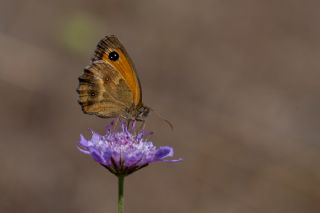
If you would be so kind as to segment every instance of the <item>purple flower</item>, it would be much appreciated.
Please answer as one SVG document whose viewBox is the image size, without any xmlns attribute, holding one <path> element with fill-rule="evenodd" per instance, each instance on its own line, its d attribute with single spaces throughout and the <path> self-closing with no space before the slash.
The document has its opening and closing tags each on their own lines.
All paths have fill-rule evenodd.
<svg viewBox="0 0 320 213">
<path fill-rule="evenodd" d="M 144 139 L 144 137 L 151 134 L 143 130 L 139 131 L 135 134 L 135 125 L 134 123 L 130 129 L 123 123 L 122 123 L 120 131 L 113 130 L 113 122 L 107 127 L 107 131 L 105 135 L 100 135 L 92 131 L 92 138 L 89 140 L 85 139 L 83 135 L 80 135 L 80 142 L 79 150 L 85 154 L 91 155 L 94 160 L 109 170 L 109 171 L 118 176 L 120 175 L 125 176 L 130 174 L 154 162 L 177 162 L 182 159 L 174 160 L 164 159 L 173 156 L 173 148 L 166 146 L 156 148 L 151 141 Z"/>
</svg>

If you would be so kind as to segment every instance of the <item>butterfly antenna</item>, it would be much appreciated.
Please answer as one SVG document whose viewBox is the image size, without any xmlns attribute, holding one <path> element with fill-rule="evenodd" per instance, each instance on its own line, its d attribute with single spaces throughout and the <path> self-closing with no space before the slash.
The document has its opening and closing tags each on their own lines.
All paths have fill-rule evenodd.
<svg viewBox="0 0 320 213">
<path fill-rule="evenodd" d="M 150 112 L 151 110 L 154 114 L 155 112 L 155 115 L 163 121 L 169 126 L 172 131 L 174 130 L 173 124 L 168 120 L 163 117 L 160 113 L 153 109 L 150 109 Z"/>
</svg>

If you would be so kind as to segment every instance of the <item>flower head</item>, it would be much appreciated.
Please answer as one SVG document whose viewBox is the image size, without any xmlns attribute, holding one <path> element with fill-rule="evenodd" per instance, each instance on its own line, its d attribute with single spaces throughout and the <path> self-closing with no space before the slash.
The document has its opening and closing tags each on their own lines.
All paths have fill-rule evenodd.
<svg viewBox="0 0 320 213">
<path fill-rule="evenodd" d="M 144 137 L 151 134 L 143 130 L 135 132 L 135 123 L 133 123 L 130 130 L 124 122 L 121 125 L 121 129 L 117 131 L 113 128 L 114 124 L 113 122 L 107 127 L 106 135 L 101 135 L 91 130 L 92 136 L 90 140 L 85 139 L 83 135 L 80 136 L 79 150 L 85 154 L 91 155 L 94 160 L 99 163 L 117 176 L 121 175 L 126 176 L 154 162 L 176 162 L 182 159 L 174 160 L 168 160 L 164 158 L 173 157 L 173 148 L 166 146 L 156 148 L 151 141 L 146 140 Z"/>
</svg>

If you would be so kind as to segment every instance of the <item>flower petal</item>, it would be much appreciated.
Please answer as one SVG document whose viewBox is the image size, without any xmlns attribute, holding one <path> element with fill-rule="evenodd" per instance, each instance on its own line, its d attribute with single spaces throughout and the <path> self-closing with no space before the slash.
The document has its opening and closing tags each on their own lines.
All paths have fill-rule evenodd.
<svg viewBox="0 0 320 213">
<path fill-rule="evenodd" d="M 104 152 L 102 158 L 103 156 L 104 161 L 104 165 L 109 166 L 111 165 L 111 159 L 112 155 L 111 151 L 108 150 Z"/>
<path fill-rule="evenodd" d="M 96 162 L 103 164 L 104 162 L 102 158 L 97 154 L 99 153 L 93 152 L 92 151 L 91 155 Z"/>
<path fill-rule="evenodd" d="M 173 148 L 166 146 L 162 147 L 160 147 L 155 154 L 154 159 L 155 160 L 160 160 L 167 157 L 172 157 L 174 153 L 173 150 Z"/>
<path fill-rule="evenodd" d="M 80 136 L 80 145 L 86 147 L 90 146 L 89 145 L 88 142 L 82 134 Z"/>
<path fill-rule="evenodd" d="M 169 162 L 173 163 L 182 161 L 183 160 L 181 157 L 180 159 L 166 160 L 164 159 L 159 161 L 164 162 Z"/>
<path fill-rule="evenodd" d="M 100 140 L 101 136 L 97 133 L 93 131 L 92 132 L 92 136 L 91 141 L 94 143 L 96 143 Z"/>
<path fill-rule="evenodd" d="M 91 154 L 91 152 L 85 149 L 80 148 L 82 147 L 77 147 L 79 151 L 85 154 Z"/>
<path fill-rule="evenodd" d="M 96 150 L 93 148 L 89 147 L 89 149 L 90 153 L 94 160 L 98 162 L 99 163 L 104 163 L 104 160 L 103 159 L 97 151 L 98 150 Z"/>
</svg>

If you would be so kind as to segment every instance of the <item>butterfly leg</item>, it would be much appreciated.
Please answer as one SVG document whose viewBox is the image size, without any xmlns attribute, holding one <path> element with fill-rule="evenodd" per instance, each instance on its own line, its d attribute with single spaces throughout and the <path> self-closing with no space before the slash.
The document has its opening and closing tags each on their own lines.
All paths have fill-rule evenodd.
<svg viewBox="0 0 320 213">
<path fill-rule="evenodd" d="M 144 129 L 145 127 L 145 120 L 143 119 L 137 119 L 133 120 L 137 123 L 139 122 L 140 124 L 138 128 L 137 127 L 137 131 L 140 131 Z"/>
<path fill-rule="evenodd" d="M 115 131 L 117 128 L 121 120 L 121 119 L 122 118 L 118 117 L 116 118 L 115 118 L 113 127 L 113 131 Z"/>
</svg>

